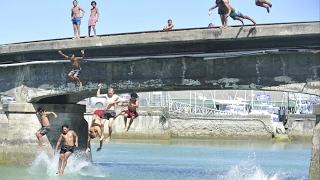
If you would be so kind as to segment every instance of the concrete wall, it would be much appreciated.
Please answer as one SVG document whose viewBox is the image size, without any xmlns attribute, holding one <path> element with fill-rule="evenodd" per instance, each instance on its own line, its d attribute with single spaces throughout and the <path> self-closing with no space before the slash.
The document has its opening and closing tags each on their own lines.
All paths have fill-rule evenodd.
<svg viewBox="0 0 320 180">
<path fill-rule="evenodd" d="M 309 180 L 319 180 L 320 178 L 320 124 L 318 124 L 314 130 L 314 135 L 312 141 L 312 149 L 311 162 L 310 167 Z"/>
<path fill-rule="evenodd" d="M 47 135 L 43 136 L 44 146 L 44 151 L 49 155 L 53 155 L 53 150 L 62 131 L 60 127 L 64 124 L 69 125 L 69 128 L 75 131 L 79 137 L 79 147 L 75 150 L 84 151 L 86 147 L 88 127 L 86 122 L 83 117 L 83 113 L 85 112 L 85 107 L 80 105 L 56 105 L 23 103 L 25 104 L 12 104 L 4 105 L 3 109 L 7 114 L 0 114 L 0 121 L 1 125 L 0 134 L 0 155 L 2 164 L 13 165 L 27 164 L 33 161 L 37 153 L 38 144 L 38 140 L 35 135 L 36 131 L 41 128 L 40 120 L 40 116 L 36 115 L 36 110 L 39 106 L 43 107 L 47 111 L 53 111 L 57 114 L 58 118 L 50 117 L 51 130 Z M 91 154 L 85 157 L 91 162 Z"/>
<path fill-rule="evenodd" d="M 290 136 L 292 140 L 303 141 L 310 141 L 310 143 L 313 136 L 313 129 L 315 128 L 316 116 L 317 115 L 297 114 L 289 114 L 285 117 L 287 117 L 287 125 L 286 123 L 287 131 L 288 135 Z"/>
<path fill-rule="evenodd" d="M 170 132 L 169 123 L 160 123 L 160 117 L 162 114 L 162 107 L 141 107 L 138 109 L 139 117 L 134 120 L 129 131 L 126 134 L 124 131 L 124 125 L 123 114 L 118 117 L 113 123 L 113 129 L 112 138 L 129 139 L 170 139 Z M 90 112 L 85 113 L 85 118 L 90 126 L 92 119 L 92 113 L 99 108 L 95 107 L 92 107 L 86 110 Z M 106 123 L 105 128 L 105 137 L 108 137 L 108 128 Z M 116 111 L 121 110 L 117 106 Z M 128 119 L 127 124 L 130 120 Z"/>
</svg>

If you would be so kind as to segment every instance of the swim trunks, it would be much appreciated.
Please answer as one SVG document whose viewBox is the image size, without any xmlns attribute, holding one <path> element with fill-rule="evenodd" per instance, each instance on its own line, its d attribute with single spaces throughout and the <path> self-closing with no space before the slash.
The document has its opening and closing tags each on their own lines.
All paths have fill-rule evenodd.
<svg viewBox="0 0 320 180">
<path fill-rule="evenodd" d="M 66 154 L 64 153 L 69 152 L 73 153 L 74 151 L 74 146 L 68 146 L 62 145 L 61 148 L 60 154 Z"/>
<path fill-rule="evenodd" d="M 95 110 L 93 114 L 98 115 L 101 119 L 104 115 L 104 110 Z"/>
<path fill-rule="evenodd" d="M 49 132 L 50 130 L 50 126 L 43 126 L 36 132 L 38 132 L 43 136 Z"/>
<path fill-rule="evenodd" d="M 108 119 L 113 118 L 116 116 L 116 112 L 113 110 L 106 110 L 105 109 L 104 116 L 103 115 L 104 119 Z"/>
<path fill-rule="evenodd" d="M 73 74 L 71 75 L 75 75 L 76 74 L 78 76 L 81 74 L 82 70 L 81 68 L 77 69 L 73 69 L 69 72 Z"/>
<path fill-rule="evenodd" d="M 227 14 L 223 9 L 219 7 L 218 10 L 218 14 L 222 15 Z"/>
<path fill-rule="evenodd" d="M 76 25 L 81 25 L 81 18 L 80 17 L 76 17 L 72 19 L 72 23 Z"/>
<path fill-rule="evenodd" d="M 95 26 L 96 24 L 97 19 L 96 16 L 92 16 L 89 18 L 88 25 L 89 26 Z"/>
<path fill-rule="evenodd" d="M 244 18 L 242 13 L 240 12 L 236 9 L 235 10 L 235 11 L 230 14 L 230 17 L 234 19 L 236 18 L 234 17 L 237 17 Z"/>
<path fill-rule="evenodd" d="M 133 115 L 135 118 L 139 116 L 140 115 L 136 112 L 130 111 L 131 110 L 127 110 L 126 109 L 125 114 L 127 114 L 130 119 Z"/>
</svg>

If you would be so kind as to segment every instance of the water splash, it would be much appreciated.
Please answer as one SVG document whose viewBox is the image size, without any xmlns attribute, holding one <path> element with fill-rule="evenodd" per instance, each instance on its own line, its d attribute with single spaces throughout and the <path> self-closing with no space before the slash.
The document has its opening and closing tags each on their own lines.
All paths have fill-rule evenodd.
<svg viewBox="0 0 320 180">
<path fill-rule="evenodd" d="M 94 165 L 88 160 L 87 156 L 88 155 L 83 152 L 76 151 L 76 152 L 71 155 L 68 160 L 68 163 L 66 167 L 64 172 L 64 176 L 80 176 L 101 177 L 105 177 L 108 175 L 101 169 L 103 168 L 96 165 Z M 31 175 L 44 175 L 44 171 L 47 176 L 57 176 L 56 173 L 58 168 L 59 158 L 60 154 L 58 153 L 55 155 L 50 156 L 44 152 L 43 151 L 38 154 L 33 162 L 30 167 L 29 172 Z"/>
</svg>

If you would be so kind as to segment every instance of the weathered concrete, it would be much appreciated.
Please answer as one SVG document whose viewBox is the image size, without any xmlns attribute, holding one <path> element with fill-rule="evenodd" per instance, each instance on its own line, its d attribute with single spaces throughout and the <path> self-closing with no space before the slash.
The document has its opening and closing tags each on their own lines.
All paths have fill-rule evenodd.
<svg viewBox="0 0 320 180">
<path fill-rule="evenodd" d="M 153 139 L 170 140 L 170 131 L 169 122 L 161 122 L 160 117 L 163 113 L 162 114 L 163 107 L 141 107 L 138 109 L 139 117 L 134 120 L 130 129 L 126 134 L 124 131 L 124 124 L 123 115 L 120 115 L 113 123 L 113 129 L 112 138 L 119 139 Z M 95 107 L 89 109 L 90 112 L 86 113 L 84 117 L 88 121 L 88 125 L 90 125 L 92 120 L 92 114 L 95 110 L 100 108 L 93 108 Z M 109 136 L 108 135 L 108 128 L 106 123 L 105 128 L 105 137 Z M 121 110 L 117 106 L 116 111 Z M 127 123 L 129 123 L 129 118 Z"/>
<path fill-rule="evenodd" d="M 78 151 L 85 151 L 86 146 L 88 129 L 87 124 L 83 117 L 83 113 L 85 112 L 85 107 L 80 105 L 56 105 L 23 103 L 25 104 L 8 104 L 3 107 L 6 114 L 0 114 L 0 124 L 1 122 L 0 131 L 0 163 L 8 165 L 24 165 L 32 162 L 37 154 L 38 140 L 35 135 L 36 131 L 41 128 L 40 117 L 36 115 L 36 110 L 39 106 L 43 107 L 46 111 L 53 111 L 57 114 L 58 118 L 50 117 L 51 130 L 47 135 L 43 136 L 44 145 L 44 151 L 49 155 L 53 155 L 53 150 L 62 131 L 61 126 L 65 123 L 79 135 L 79 147 L 75 149 Z M 88 158 L 88 161 L 91 161 L 91 154 L 87 154 L 84 158 Z"/>
<path fill-rule="evenodd" d="M 135 33 L 108 35 L 93 39 L 82 39 L 75 41 L 70 39 L 60 40 L 51 40 L 36 42 L 31 42 L 3 45 L 0 46 L 0 61 L 4 61 L 21 62 L 27 60 L 45 60 L 61 58 L 57 51 L 59 49 L 64 49 L 66 54 L 73 53 L 82 49 L 86 49 L 86 56 L 91 58 L 96 57 L 112 57 L 139 56 L 167 54 L 211 53 L 229 51 L 238 51 L 250 49 L 295 48 L 319 47 L 320 22 L 303 22 L 299 23 L 274 24 L 251 26 L 244 26 L 232 27 L 223 30 L 218 28 L 187 29 L 168 31 L 140 32 Z"/>
<path fill-rule="evenodd" d="M 269 89 L 281 91 L 286 91 L 297 92 L 320 95 L 320 83 L 319 79 L 320 65 L 320 53 L 287 53 L 283 54 L 267 54 L 252 56 L 222 59 L 204 60 L 200 58 L 187 57 L 167 59 L 148 59 L 131 62 L 109 62 L 96 63 L 90 62 L 82 64 L 83 71 L 80 77 L 84 86 L 81 90 L 66 76 L 70 70 L 70 64 L 66 63 L 29 65 L 23 66 L 2 68 L 0 72 L 0 92 L 3 92 L 16 98 L 18 102 L 35 102 L 51 104 L 64 103 L 75 103 L 82 99 L 95 95 L 98 83 L 103 83 L 103 87 L 102 92 L 104 93 L 107 87 L 113 87 L 116 93 L 130 92 L 153 91 L 161 90 L 166 91 L 174 90 L 215 89 Z"/>
<path fill-rule="evenodd" d="M 287 129 L 287 133 L 293 141 L 307 141 L 311 142 L 313 135 L 313 130 L 315 127 L 315 123 L 316 117 L 315 115 L 299 114 L 289 114 L 285 117 L 287 117 L 287 123 L 286 125 Z"/>
<path fill-rule="evenodd" d="M 320 178 L 320 124 L 318 124 L 314 130 L 314 135 L 312 141 L 312 149 L 311 162 L 310 167 L 309 180 L 319 180 Z"/>
</svg>

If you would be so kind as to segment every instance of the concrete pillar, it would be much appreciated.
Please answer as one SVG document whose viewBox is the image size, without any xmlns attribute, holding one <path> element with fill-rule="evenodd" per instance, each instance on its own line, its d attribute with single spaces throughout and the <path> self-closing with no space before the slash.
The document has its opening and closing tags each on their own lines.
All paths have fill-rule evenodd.
<svg viewBox="0 0 320 180">
<path fill-rule="evenodd" d="M 316 116 L 316 126 L 313 133 L 314 133 L 312 141 L 312 152 L 311 159 L 309 176 L 309 180 L 319 180 L 320 178 L 320 123 L 319 125 L 320 117 L 320 105 L 314 105 L 313 108 L 313 114 L 317 115 Z"/>
<path fill-rule="evenodd" d="M 53 150 L 62 131 L 60 127 L 64 124 L 68 124 L 69 128 L 75 131 L 79 138 L 79 146 L 75 151 L 85 151 L 87 139 L 88 127 L 87 123 L 84 119 L 85 106 L 72 104 L 37 104 L 25 103 L 15 104 L 17 103 L 4 105 L 3 110 L 5 114 L 0 115 L 1 120 L 0 139 L 0 160 L 2 164 L 11 165 L 24 165 L 32 163 L 37 154 L 38 140 L 34 133 L 41 128 L 40 120 L 40 116 L 36 114 L 36 109 L 41 106 L 47 111 L 53 111 L 57 114 L 58 118 L 50 117 L 51 130 L 47 135 L 43 136 L 44 151 L 51 156 L 53 155 Z M 89 161 L 91 161 L 91 154 L 87 154 L 83 153 L 85 157 Z M 1 149 L 3 150 L 1 155 Z"/>
</svg>

